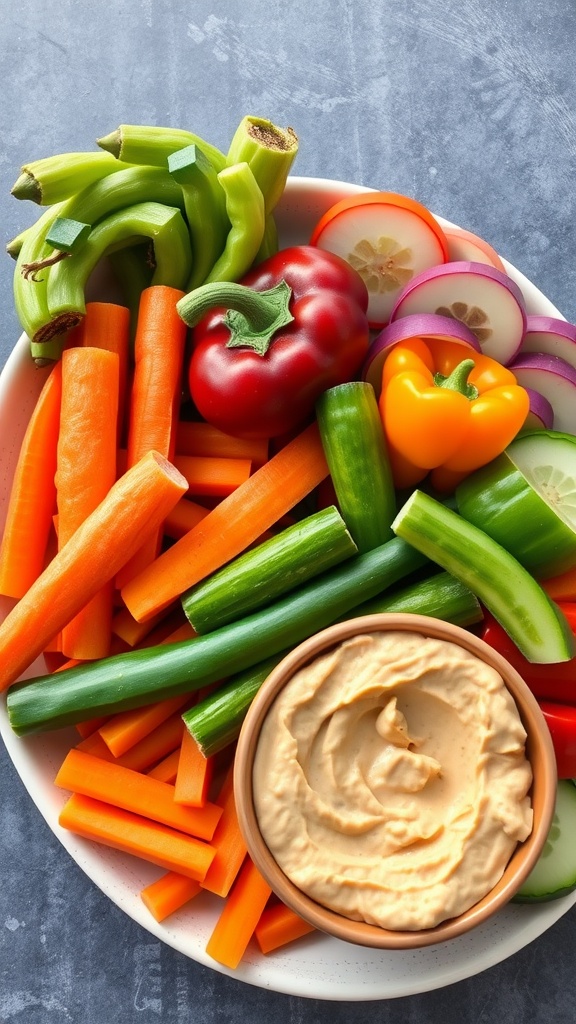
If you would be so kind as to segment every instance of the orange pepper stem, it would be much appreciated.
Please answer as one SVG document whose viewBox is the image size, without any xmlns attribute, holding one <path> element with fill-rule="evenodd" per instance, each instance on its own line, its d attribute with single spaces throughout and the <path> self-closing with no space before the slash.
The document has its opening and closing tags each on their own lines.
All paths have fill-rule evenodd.
<svg viewBox="0 0 576 1024">
<path fill-rule="evenodd" d="M 464 359 L 456 366 L 448 376 L 438 373 L 434 374 L 434 383 L 436 386 L 455 391 L 463 395 L 472 401 L 478 398 L 479 393 L 477 387 L 469 382 L 468 377 L 475 365 L 474 359 Z"/>
</svg>

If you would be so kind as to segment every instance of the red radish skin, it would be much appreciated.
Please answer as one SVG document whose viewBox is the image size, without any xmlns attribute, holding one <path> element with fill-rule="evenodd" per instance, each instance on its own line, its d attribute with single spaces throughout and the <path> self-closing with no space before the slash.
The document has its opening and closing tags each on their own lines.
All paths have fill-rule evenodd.
<svg viewBox="0 0 576 1024">
<path fill-rule="evenodd" d="M 527 353 L 518 357 L 509 367 L 516 377 L 517 381 L 521 386 L 538 390 L 550 403 L 554 413 L 552 429 L 576 435 L 576 369 L 560 357 L 539 353 Z"/>
<path fill-rule="evenodd" d="M 448 242 L 449 256 L 449 262 L 464 261 L 482 263 L 494 267 L 503 273 L 506 273 L 505 265 L 495 249 L 485 240 L 471 231 L 455 226 L 443 228 Z"/>
<path fill-rule="evenodd" d="M 543 316 L 529 315 L 527 319 L 526 331 L 518 354 L 531 353 L 541 353 L 562 358 L 576 369 L 576 325 L 560 319 Z"/>
<path fill-rule="evenodd" d="M 453 316 L 462 321 L 475 333 L 483 352 L 505 365 L 509 364 L 518 353 L 526 329 L 527 315 L 522 291 L 512 279 L 493 267 L 477 263 L 460 261 L 449 263 L 426 270 L 413 279 L 402 291 L 391 313 L 392 321 L 413 313 L 436 313 Z"/>
<path fill-rule="evenodd" d="M 449 317 L 445 317 L 435 314 L 412 314 L 390 323 L 374 338 L 361 371 L 362 379 L 373 385 L 377 398 L 380 394 L 383 363 L 391 347 L 407 340 L 418 337 L 426 341 L 441 340 L 454 341 L 479 353 L 480 346 L 474 334 L 461 322 Z"/>
</svg>

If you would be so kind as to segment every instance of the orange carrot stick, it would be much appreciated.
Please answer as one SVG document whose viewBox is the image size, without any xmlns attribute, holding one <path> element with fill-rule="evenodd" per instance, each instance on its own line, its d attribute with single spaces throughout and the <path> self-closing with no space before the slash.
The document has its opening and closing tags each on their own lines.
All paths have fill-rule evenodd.
<svg viewBox="0 0 576 1024">
<path fill-rule="evenodd" d="M 207 954 L 223 965 L 233 969 L 240 963 L 271 893 L 271 889 L 248 856 L 241 869 L 237 879 L 227 899 L 206 947 Z"/>
<path fill-rule="evenodd" d="M 203 841 L 104 802 L 74 793 L 64 806 L 59 817 L 59 824 L 73 833 L 151 862 L 167 870 L 173 870 L 199 881 L 203 879 L 214 856 L 214 848 Z"/>
<path fill-rule="evenodd" d="M 116 479 L 117 423 L 119 392 L 119 362 L 116 353 L 92 347 L 69 348 L 62 354 L 62 397 L 60 431 L 58 440 L 56 482 L 58 514 L 58 546 L 62 550 L 75 532 L 106 496 Z M 66 657 L 84 660 L 106 657 L 110 651 L 113 593 L 112 581 L 108 580 L 91 600 L 62 630 L 61 648 Z"/>
<path fill-rule="evenodd" d="M 224 809 L 213 838 L 212 844 L 216 850 L 215 856 L 202 883 L 203 888 L 221 897 L 227 897 L 246 856 L 247 850 L 238 822 L 233 787 L 233 766 L 231 766 L 224 782 L 218 802 Z"/>
<path fill-rule="evenodd" d="M 93 734 L 97 732 L 100 727 L 109 719 L 105 716 L 100 716 L 100 717 L 89 719 L 83 722 L 76 724 L 75 728 L 82 739 L 86 739 Z"/>
<path fill-rule="evenodd" d="M 175 540 L 179 539 L 208 515 L 209 509 L 197 503 L 186 498 L 182 498 L 177 504 L 167 517 L 164 524 L 164 531 L 165 535 Z"/>
<path fill-rule="evenodd" d="M 151 452 L 114 484 L 107 496 L 78 529 L 66 546 L 59 551 L 0 626 L 0 689 L 4 689 L 14 682 L 42 651 L 50 639 L 72 619 L 116 572 L 140 545 L 142 537 L 155 530 L 185 490 L 185 481 L 172 465 L 156 453 Z"/>
<path fill-rule="evenodd" d="M 127 454 L 127 466 L 132 467 L 148 450 L 155 450 L 173 462 L 176 446 L 176 432 L 182 389 L 182 371 L 187 328 L 176 310 L 176 303 L 183 294 L 180 290 L 164 285 L 153 285 L 144 290 L 140 299 L 134 348 L 134 368 L 129 404 Z M 146 541 L 139 551 L 123 568 L 118 579 L 119 588 L 156 557 L 160 549 L 163 532 L 158 528 Z"/>
<path fill-rule="evenodd" d="M 221 501 L 203 520 L 124 587 L 122 593 L 123 598 L 134 617 L 140 621 L 155 614 L 191 586 L 239 554 L 315 488 L 329 473 L 317 425 L 313 423 L 259 469 L 229 496 Z"/>
<path fill-rule="evenodd" d="M 115 758 L 102 738 L 99 732 L 91 735 L 77 744 L 75 748 L 102 758 L 142 772 L 147 771 L 154 765 L 180 747 L 184 726 L 180 711 L 177 711 L 151 731 L 119 757 Z"/>
<path fill-rule="evenodd" d="M 246 439 L 230 436 L 205 421 L 180 421 L 177 426 L 176 443 L 176 451 L 178 455 L 185 455 L 218 458 L 231 458 L 248 459 L 256 466 L 262 465 L 268 458 L 268 439 Z"/>
<path fill-rule="evenodd" d="M 305 921 L 291 909 L 281 902 L 264 910 L 254 931 L 254 935 L 262 953 L 266 954 L 314 931 L 314 926 Z"/>
<path fill-rule="evenodd" d="M 156 921 L 160 922 L 179 909 L 201 892 L 202 888 L 199 882 L 175 872 L 168 872 L 142 890 L 140 894 L 142 900 Z"/>
<path fill-rule="evenodd" d="M 119 394 L 117 426 L 119 443 L 123 440 L 130 347 L 130 312 L 127 307 L 115 303 L 90 301 L 86 303 L 86 314 L 71 334 L 71 345 L 100 348 L 117 354 L 119 361 Z"/>
<path fill-rule="evenodd" d="M 0 594 L 20 599 L 43 571 L 48 540 L 52 530 L 56 496 L 55 481 L 57 442 L 59 430 L 61 395 L 61 364 L 57 363 L 45 382 L 28 424 L 19 453 L 8 502 L 7 515 L 0 553 Z"/>
<path fill-rule="evenodd" d="M 182 737 L 174 797 L 176 802 L 183 805 L 193 807 L 203 807 L 207 800 L 208 791 L 213 775 L 214 759 L 206 756 L 202 753 L 196 741 L 185 727 Z"/>
<path fill-rule="evenodd" d="M 61 788 L 96 799 L 161 823 L 190 835 L 206 840 L 211 840 L 223 810 L 215 804 L 207 802 L 203 808 L 184 807 L 174 801 L 174 787 L 136 771 L 77 750 L 71 749 L 65 758 L 56 776 L 55 784 Z"/>
<path fill-rule="evenodd" d="M 174 784 L 176 779 L 180 750 L 177 748 L 151 768 L 147 772 L 150 776 L 164 782 Z"/>
<path fill-rule="evenodd" d="M 99 730 L 100 735 L 113 755 L 118 758 L 124 754 L 132 747 L 189 702 L 189 696 L 185 695 L 160 701 L 150 705 L 124 712 L 120 712 L 110 717 Z"/>
<path fill-rule="evenodd" d="M 112 630 L 113 634 L 121 638 L 131 647 L 137 646 L 165 616 L 165 611 L 150 619 L 145 623 L 138 623 L 131 614 L 125 607 L 121 607 L 115 614 L 112 621 Z"/>
<path fill-rule="evenodd" d="M 249 478 L 252 465 L 251 460 L 231 458 L 216 458 L 176 455 L 174 459 L 174 464 L 188 481 L 189 493 L 196 496 L 226 497 Z"/>
</svg>

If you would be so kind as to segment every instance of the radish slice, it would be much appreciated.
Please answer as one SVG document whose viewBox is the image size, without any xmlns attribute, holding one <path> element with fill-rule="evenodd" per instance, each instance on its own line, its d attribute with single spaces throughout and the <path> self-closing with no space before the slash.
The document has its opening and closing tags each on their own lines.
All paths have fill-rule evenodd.
<svg viewBox="0 0 576 1024">
<path fill-rule="evenodd" d="M 576 435 L 576 369 L 560 357 L 537 353 L 527 353 L 518 357 L 509 367 L 521 386 L 534 389 L 541 393 L 551 404 L 554 412 L 553 425 L 554 430 Z"/>
<path fill-rule="evenodd" d="M 526 327 L 527 315 L 523 295 L 517 284 L 507 275 L 492 267 L 482 264 L 462 261 L 449 263 L 424 271 L 404 288 L 391 314 L 391 321 L 413 313 L 436 313 L 453 317 L 464 322 L 475 334 L 484 353 L 505 365 L 518 353 Z"/>
<path fill-rule="evenodd" d="M 424 270 L 444 263 L 448 257 L 448 247 L 443 230 L 429 211 L 416 201 L 404 196 L 386 192 L 375 192 L 352 196 L 337 203 L 326 212 L 316 225 L 311 235 L 311 244 L 338 254 L 350 263 L 361 275 L 369 291 L 368 319 L 371 327 L 378 328 L 388 323 L 394 303 L 407 282 Z"/>
<path fill-rule="evenodd" d="M 576 326 L 564 320 L 544 316 L 528 315 L 526 329 L 519 353 L 544 353 L 562 358 L 576 369 Z"/>
<path fill-rule="evenodd" d="M 496 251 L 490 244 L 476 234 L 462 228 L 450 226 L 443 229 L 448 242 L 449 261 L 471 261 L 492 266 L 506 274 L 505 265 Z"/>
<path fill-rule="evenodd" d="M 362 379 L 372 384 L 378 398 L 381 390 L 382 370 L 386 356 L 394 345 L 416 337 L 421 338 L 426 341 L 443 340 L 456 342 L 480 352 L 480 346 L 474 334 L 462 322 L 435 314 L 412 314 L 387 325 L 373 341 L 361 371 Z"/>
<path fill-rule="evenodd" d="M 551 403 L 540 393 L 528 387 L 525 389 L 529 397 L 530 405 L 528 416 L 524 424 L 524 429 L 551 429 L 554 421 L 554 412 Z"/>
</svg>

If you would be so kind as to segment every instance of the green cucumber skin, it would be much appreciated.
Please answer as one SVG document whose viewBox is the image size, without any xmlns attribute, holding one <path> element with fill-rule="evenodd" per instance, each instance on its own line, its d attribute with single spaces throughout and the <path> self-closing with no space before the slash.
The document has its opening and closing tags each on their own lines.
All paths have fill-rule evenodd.
<svg viewBox="0 0 576 1024">
<path fill-rule="evenodd" d="M 576 847 L 572 839 L 576 822 L 576 786 L 573 780 L 558 780 L 556 808 L 548 840 L 540 857 L 532 871 L 512 899 L 513 902 L 527 904 L 549 902 L 563 897 L 576 890 Z M 553 861 L 558 854 L 558 848 L 561 843 L 569 844 L 572 861 L 569 875 L 559 884 L 560 873 Z"/>
<path fill-rule="evenodd" d="M 214 756 L 238 738 L 242 724 L 253 699 L 270 672 L 282 659 L 287 651 L 282 652 L 234 677 L 182 715 L 183 721 L 205 757 Z"/>
<path fill-rule="evenodd" d="M 200 634 L 208 633 L 261 607 L 357 553 L 357 548 L 340 514 L 333 505 L 304 519 L 230 562 L 222 569 L 198 584 L 181 597 L 183 609 L 193 628 Z"/>
<path fill-rule="evenodd" d="M 440 619 L 464 627 L 476 624 L 484 619 L 482 609 L 476 596 L 459 580 L 447 572 L 441 572 L 429 578 L 417 581 L 390 594 L 386 593 L 364 603 L 353 610 L 348 617 L 355 617 L 367 614 L 392 613 L 404 613 L 421 614 Z"/>
<path fill-rule="evenodd" d="M 511 553 L 523 566 L 540 579 L 546 579 L 576 565 L 576 534 L 554 512 L 538 494 L 515 465 L 510 456 L 505 452 L 486 466 L 467 477 L 457 488 L 455 494 L 459 512 L 467 520 L 482 529 Z"/>
<path fill-rule="evenodd" d="M 438 501 L 417 489 L 401 509 L 392 526 L 396 534 L 462 581 L 497 619 L 529 661 L 544 664 L 570 660 L 576 652 L 574 636 L 563 614 L 524 567 L 507 551 L 484 532 Z"/>
<path fill-rule="evenodd" d="M 130 652 L 16 684 L 8 691 L 7 706 L 11 727 L 18 735 L 75 724 L 87 718 L 131 709 L 158 700 L 190 692 L 248 668 L 286 648 L 293 647 L 346 614 L 359 603 L 376 595 L 425 564 L 427 558 L 398 537 L 371 551 L 355 556 L 269 606 L 209 634 L 187 641 Z"/>
<path fill-rule="evenodd" d="M 367 551 L 385 542 L 393 536 L 391 524 L 396 512 L 396 498 L 381 419 L 372 385 L 359 381 L 352 381 L 327 390 L 317 402 L 316 413 L 325 454 L 342 515 L 360 552 Z"/>
</svg>

